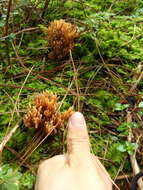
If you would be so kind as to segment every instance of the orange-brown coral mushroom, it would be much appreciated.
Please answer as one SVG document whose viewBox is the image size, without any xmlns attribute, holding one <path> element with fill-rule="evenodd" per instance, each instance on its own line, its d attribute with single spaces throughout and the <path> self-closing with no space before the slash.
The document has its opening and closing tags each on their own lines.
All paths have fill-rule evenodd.
<svg viewBox="0 0 143 190">
<path fill-rule="evenodd" d="M 49 55 L 49 58 L 54 59 L 60 59 L 68 55 L 70 50 L 73 48 L 74 44 L 74 39 L 78 37 L 79 35 L 78 31 L 77 33 L 77 28 L 76 26 L 61 19 L 62 20 L 58 20 L 51 22 L 48 28 L 47 33 L 48 34 L 47 38 L 49 43 L 49 47 L 51 47 L 52 51 Z"/>
<path fill-rule="evenodd" d="M 58 97 L 55 95 L 46 91 L 37 95 L 34 99 L 33 105 L 29 107 L 27 114 L 24 117 L 24 122 L 25 126 L 30 128 L 33 127 L 37 129 L 43 129 L 46 134 L 50 133 L 51 132 L 56 132 L 57 130 L 58 129 L 63 127 L 65 123 L 71 115 L 73 112 L 72 108 L 70 108 L 66 111 L 62 113 L 59 110 L 59 108 Z"/>
</svg>

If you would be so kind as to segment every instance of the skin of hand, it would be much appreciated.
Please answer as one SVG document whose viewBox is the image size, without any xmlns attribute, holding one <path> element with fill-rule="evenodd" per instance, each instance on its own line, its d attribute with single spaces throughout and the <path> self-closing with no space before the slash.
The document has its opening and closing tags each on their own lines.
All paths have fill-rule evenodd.
<svg viewBox="0 0 143 190">
<path fill-rule="evenodd" d="M 85 120 L 83 116 L 80 112 L 75 112 L 70 118 L 68 124 L 67 148 L 67 153 L 64 155 L 58 155 L 51 158 L 42 162 L 39 167 L 38 172 L 35 188 L 35 190 L 112 190 L 112 183 L 110 177 L 104 167 L 100 162 L 97 157 L 90 153 L 90 147 L 89 138 L 88 134 Z"/>
</svg>

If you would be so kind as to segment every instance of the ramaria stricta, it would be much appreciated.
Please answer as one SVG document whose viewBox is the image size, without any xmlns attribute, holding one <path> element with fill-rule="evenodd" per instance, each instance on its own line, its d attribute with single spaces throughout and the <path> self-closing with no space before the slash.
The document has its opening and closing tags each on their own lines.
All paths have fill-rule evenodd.
<svg viewBox="0 0 143 190">
<path fill-rule="evenodd" d="M 26 115 L 25 115 L 23 120 L 25 126 L 30 128 L 33 127 L 40 130 L 42 129 L 46 134 L 51 133 L 56 133 L 58 129 L 62 129 L 64 127 L 65 123 L 71 115 L 73 112 L 72 108 L 70 108 L 66 111 L 61 113 L 59 110 L 59 108 L 58 97 L 55 95 L 46 91 L 42 93 L 41 93 L 36 96 L 35 97 L 33 103 L 29 108 Z"/>
<path fill-rule="evenodd" d="M 74 25 L 61 19 L 62 20 L 56 20 L 50 23 L 50 24 L 47 30 L 47 37 L 49 45 L 49 46 L 51 49 L 52 50 L 50 54 L 49 53 L 49 58 L 54 59 L 61 59 L 68 55 L 70 50 L 74 47 L 74 42 L 75 38 L 79 37 L 79 34 L 77 30 L 77 27 Z"/>
</svg>

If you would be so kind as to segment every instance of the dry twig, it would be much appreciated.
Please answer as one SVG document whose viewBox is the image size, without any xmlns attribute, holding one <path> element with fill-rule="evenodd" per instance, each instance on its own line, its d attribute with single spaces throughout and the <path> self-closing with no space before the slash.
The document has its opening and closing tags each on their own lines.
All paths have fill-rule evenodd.
<svg viewBox="0 0 143 190">
<path fill-rule="evenodd" d="M 15 36 L 22 33 L 27 32 L 34 31 L 38 29 L 38 27 L 32 27 L 30 28 L 26 28 L 19 31 L 13 34 L 15 35 Z M 8 34 L 6 35 L 5 36 L 0 38 L 0 41 L 2 41 L 10 37 L 9 36 Z"/>
<path fill-rule="evenodd" d="M 4 147 L 10 139 L 15 132 L 19 126 L 19 124 L 16 124 L 14 128 L 13 126 L 13 128 L 3 139 L 0 145 L 0 154 L 1 154 Z"/>
<path fill-rule="evenodd" d="M 2 151 L 4 147 L 10 139 L 15 132 L 19 126 L 19 124 L 16 124 L 15 127 L 12 128 L 5 136 L 2 141 L 0 145 L 0 154 L 2 154 Z M 29 76 L 32 71 L 33 67 L 32 67 L 25 79 L 19 92 L 17 97 L 13 112 L 12 111 L 12 116 L 9 123 L 8 127 L 9 127 L 13 118 L 14 113 L 16 109 L 16 107 L 18 103 L 21 92 Z"/>
<path fill-rule="evenodd" d="M 140 172 L 140 168 L 136 159 L 136 152 L 134 152 L 134 154 L 128 156 L 130 156 L 130 160 L 134 175 L 138 174 Z M 132 133 L 132 129 L 130 127 L 129 132 L 129 134 L 127 140 L 128 138 L 128 142 L 130 142 L 131 144 L 133 135 Z M 127 114 L 127 122 L 132 122 L 132 116 L 130 111 L 128 111 Z M 140 190 L 143 190 L 143 183 L 142 179 L 139 179 L 138 182 L 137 181 Z"/>
</svg>

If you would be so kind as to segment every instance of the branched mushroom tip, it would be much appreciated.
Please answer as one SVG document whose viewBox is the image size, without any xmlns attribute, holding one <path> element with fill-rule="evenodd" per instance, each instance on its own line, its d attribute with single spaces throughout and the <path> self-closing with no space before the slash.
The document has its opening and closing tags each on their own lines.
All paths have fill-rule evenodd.
<svg viewBox="0 0 143 190">
<path fill-rule="evenodd" d="M 50 24 L 47 30 L 47 37 L 49 45 L 49 48 L 50 46 L 52 51 L 49 55 L 49 58 L 54 59 L 61 59 L 69 54 L 69 52 L 74 46 L 74 42 L 75 38 L 79 37 L 79 34 L 77 30 L 77 27 L 74 25 L 61 19 L 62 20 L 56 20 L 50 23 Z"/>
<path fill-rule="evenodd" d="M 65 123 L 65 121 L 67 121 L 73 112 L 73 110 L 74 109 L 70 108 L 66 111 L 61 113 L 59 110 L 59 108 L 58 97 L 55 95 L 46 91 L 44 92 L 39 94 L 34 98 L 33 103 L 29 108 L 26 115 L 24 117 L 24 122 L 25 126 L 30 128 L 33 127 L 37 129 L 43 129 L 46 134 L 53 132 L 56 133 L 58 129 L 60 129 L 64 127 Z"/>
</svg>

